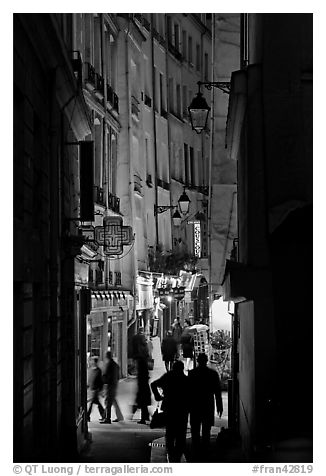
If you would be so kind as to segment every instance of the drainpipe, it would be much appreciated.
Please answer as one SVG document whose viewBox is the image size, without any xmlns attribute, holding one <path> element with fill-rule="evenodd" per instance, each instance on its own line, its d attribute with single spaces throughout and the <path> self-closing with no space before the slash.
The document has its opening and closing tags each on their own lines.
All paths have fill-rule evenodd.
<svg viewBox="0 0 326 476">
<path fill-rule="evenodd" d="M 153 123 L 154 145 L 154 175 L 155 197 L 155 205 L 158 206 L 158 200 L 157 177 L 158 164 L 157 141 L 156 118 L 155 109 L 156 89 L 155 72 L 155 68 L 154 41 L 152 27 L 153 29 L 153 14 L 151 14 L 151 48 L 152 70 L 152 80 L 153 102 L 153 106 L 152 110 L 153 118 Z M 155 218 L 156 236 L 156 250 L 159 244 L 158 237 L 159 233 L 158 220 L 158 213 L 153 217 Z"/>
<path fill-rule="evenodd" d="M 101 67 L 102 71 L 101 73 L 104 80 L 104 101 L 105 115 L 103 119 L 102 132 L 103 133 L 102 144 L 103 149 L 102 154 L 103 159 L 102 164 L 102 182 L 104 194 L 104 202 L 105 204 L 104 217 L 107 217 L 109 215 L 108 210 L 108 203 L 109 181 L 109 164 L 108 145 L 111 144 L 111 136 L 107 136 L 110 130 L 107 126 L 106 122 L 107 112 L 106 106 L 107 98 L 107 92 L 106 85 L 108 81 L 107 75 L 107 71 L 105 67 L 105 63 L 104 56 L 107 57 L 106 45 L 105 41 L 104 20 L 104 15 L 100 13 L 101 23 L 100 21 L 101 33 Z M 104 279 L 105 289 L 107 289 L 110 269 L 110 261 L 108 257 L 104 257 Z"/>
<path fill-rule="evenodd" d="M 207 212 L 208 218 L 208 256 L 209 278 L 209 326 L 211 330 L 213 328 L 212 315 L 212 260 L 211 253 L 212 245 L 211 247 L 212 227 L 212 162 L 214 142 L 214 88 L 212 88 L 211 91 L 210 108 L 211 106 L 210 123 L 210 139 L 209 162 L 208 172 L 209 176 L 208 208 Z M 215 78 L 214 70 L 215 48 L 215 15 L 216 14 L 212 13 L 212 36 L 211 59 L 211 81 L 214 82 L 214 76 Z"/>
<path fill-rule="evenodd" d="M 131 136 L 131 107 L 130 90 L 129 67 L 129 52 L 128 41 L 130 30 L 130 16 L 128 19 L 128 26 L 127 30 L 125 34 L 125 66 L 126 88 L 126 101 L 128 128 L 128 145 L 127 149 L 129 170 L 129 184 L 130 202 L 132 225 L 134 226 L 135 221 L 134 200 L 133 193 L 134 195 L 134 180 L 132 172 L 131 159 L 131 149 L 132 145 Z M 136 311 L 136 290 L 137 268 L 137 252 L 136 247 L 134 247 L 133 256 L 133 291 L 134 299 L 133 318 L 132 322 L 135 322 L 137 320 Z M 128 328 L 131 326 L 129 324 Z"/>
</svg>

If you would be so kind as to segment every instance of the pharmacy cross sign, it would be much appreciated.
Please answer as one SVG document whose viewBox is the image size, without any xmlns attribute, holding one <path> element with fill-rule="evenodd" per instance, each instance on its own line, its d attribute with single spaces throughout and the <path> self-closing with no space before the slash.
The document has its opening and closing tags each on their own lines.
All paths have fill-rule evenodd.
<svg viewBox="0 0 326 476">
<path fill-rule="evenodd" d="M 104 253 L 107 255 L 119 255 L 123 253 L 123 246 L 131 244 L 133 239 L 132 227 L 128 226 L 123 226 L 122 217 L 105 217 L 103 220 L 103 226 L 95 226 L 97 227 L 89 226 L 81 227 L 83 236 L 87 238 L 87 241 L 94 241 L 99 245 L 104 247 Z"/>
</svg>

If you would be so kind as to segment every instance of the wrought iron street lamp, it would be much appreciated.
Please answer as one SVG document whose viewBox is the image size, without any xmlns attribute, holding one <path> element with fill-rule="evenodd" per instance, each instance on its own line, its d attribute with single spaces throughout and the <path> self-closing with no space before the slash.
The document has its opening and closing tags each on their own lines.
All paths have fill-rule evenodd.
<svg viewBox="0 0 326 476">
<path fill-rule="evenodd" d="M 225 93 L 230 94 L 230 82 L 207 82 L 197 81 L 198 89 L 198 93 L 193 99 L 188 109 L 192 128 L 194 130 L 199 134 L 206 128 L 209 113 L 211 108 L 208 105 L 201 91 L 201 86 L 203 86 L 207 89 L 210 90 L 214 87 L 218 88 Z"/>
<path fill-rule="evenodd" d="M 187 196 L 185 192 L 185 188 L 184 186 L 184 190 L 178 201 L 178 203 L 180 210 L 183 215 L 187 214 L 189 210 L 190 200 L 188 196 Z M 177 208 L 177 205 L 155 205 L 154 203 L 154 214 L 155 216 L 168 210 L 171 209 Z M 178 227 L 181 223 L 182 218 L 178 210 L 176 209 L 172 216 L 173 224 Z"/>
<path fill-rule="evenodd" d="M 184 186 L 184 190 L 178 201 L 180 210 L 183 215 L 184 215 L 188 214 L 189 210 L 190 202 L 191 202 L 185 191 L 185 187 Z"/>
</svg>

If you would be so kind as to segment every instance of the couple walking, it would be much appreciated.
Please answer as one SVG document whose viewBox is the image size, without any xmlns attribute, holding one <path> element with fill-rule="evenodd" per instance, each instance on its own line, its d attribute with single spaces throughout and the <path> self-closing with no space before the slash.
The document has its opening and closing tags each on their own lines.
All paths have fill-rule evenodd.
<svg viewBox="0 0 326 476">
<path fill-rule="evenodd" d="M 192 440 L 192 458 L 195 462 L 206 457 L 209 448 L 211 428 L 214 424 L 215 404 L 218 415 L 222 416 L 223 408 L 219 376 L 217 372 L 207 367 L 208 357 L 204 354 L 199 354 L 197 367 L 189 372 L 188 377 L 184 373 L 184 365 L 182 361 L 174 361 L 172 371 L 166 373 L 150 385 L 157 401 L 163 400 L 161 409 L 166 413 L 166 443 L 168 455 L 170 462 L 180 462 L 181 456 L 185 452 L 188 417 L 190 413 L 190 421 Z M 158 389 L 162 390 L 163 396 Z"/>
<path fill-rule="evenodd" d="M 98 366 L 98 357 L 92 357 L 92 366 L 90 369 L 88 379 L 88 384 L 90 396 L 90 405 L 87 414 L 88 421 L 90 421 L 90 417 L 93 405 L 96 404 L 98 408 L 101 418 L 100 423 L 111 423 L 111 410 L 113 405 L 116 413 L 116 418 L 115 422 L 124 420 L 124 419 L 116 398 L 119 378 L 119 366 L 112 358 L 111 352 L 106 353 L 105 365 L 102 373 L 100 368 Z M 104 403 L 105 407 L 103 407 L 99 399 L 102 390 L 104 390 Z"/>
<path fill-rule="evenodd" d="M 183 330 L 177 317 L 172 325 L 172 330 L 168 331 L 166 336 L 163 340 L 161 346 L 162 358 L 165 364 L 166 370 L 168 371 L 172 369 L 173 362 L 179 357 L 179 348 L 181 345 L 183 359 L 185 359 L 186 366 L 185 370 L 188 371 L 190 366 L 190 363 L 193 357 L 193 345 L 194 347 L 193 339 L 189 331 L 190 321 L 186 319 L 185 324 Z"/>
</svg>

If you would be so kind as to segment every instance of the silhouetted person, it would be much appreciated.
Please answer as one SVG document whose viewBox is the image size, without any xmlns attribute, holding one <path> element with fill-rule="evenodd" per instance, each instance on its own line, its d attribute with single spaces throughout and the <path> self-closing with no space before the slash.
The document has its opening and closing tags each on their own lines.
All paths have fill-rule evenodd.
<svg viewBox="0 0 326 476">
<path fill-rule="evenodd" d="M 180 343 L 181 336 L 182 332 L 182 328 L 181 325 L 179 321 L 179 318 L 175 318 L 173 323 L 171 327 L 172 331 L 172 335 L 179 346 Z"/>
<path fill-rule="evenodd" d="M 134 335 L 132 339 L 132 358 L 137 361 L 139 358 L 144 359 L 148 359 L 149 357 L 149 351 L 148 346 L 144 332 L 144 328 L 143 327 L 139 327 L 137 334 Z"/>
<path fill-rule="evenodd" d="M 167 335 L 163 340 L 161 346 L 162 358 L 165 364 L 165 365 L 167 371 L 171 370 L 172 366 L 173 363 L 176 358 L 178 350 L 178 347 L 176 342 L 172 335 L 172 331 L 167 331 Z"/>
<path fill-rule="evenodd" d="M 132 341 L 133 357 L 136 362 L 137 368 L 137 382 L 138 386 L 137 391 L 135 404 L 133 405 L 132 412 L 134 414 L 138 407 L 141 411 L 141 420 L 137 423 L 146 424 L 146 421 L 149 421 L 149 416 L 148 407 L 151 403 L 151 394 L 149 384 L 149 373 L 148 366 L 149 352 L 143 328 L 139 328 L 138 333 L 134 336 Z"/>
<path fill-rule="evenodd" d="M 163 400 L 161 409 L 166 413 L 166 446 L 170 462 L 180 462 L 181 457 L 184 452 L 186 443 L 186 436 L 189 408 L 189 388 L 188 377 L 183 373 L 184 366 L 182 361 L 175 361 L 171 371 L 164 374 L 157 380 L 151 383 L 151 387 L 156 400 L 158 401 Z M 162 389 L 163 398 L 159 392 L 158 388 Z"/>
<path fill-rule="evenodd" d="M 92 359 L 92 365 L 89 370 L 88 375 L 88 381 L 89 395 L 90 405 L 87 412 L 87 418 L 89 422 L 93 404 L 97 404 L 101 418 L 104 418 L 105 412 L 103 407 L 99 400 L 99 396 L 101 391 L 103 387 L 102 374 L 101 370 L 98 366 L 98 357 L 94 356 Z"/>
<path fill-rule="evenodd" d="M 102 377 L 104 385 L 105 395 L 105 415 L 101 422 L 102 423 L 111 423 L 111 409 L 113 404 L 115 409 L 117 418 L 113 421 L 122 421 L 124 418 L 121 411 L 116 398 L 117 391 L 119 379 L 119 366 L 112 358 L 112 354 L 108 351 L 106 354 L 106 363 L 103 372 Z"/>
<path fill-rule="evenodd" d="M 215 403 L 218 415 L 221 416 L 223 411 L 223 407 L 221 393 L 220 381 L 218 373 L 214 370 L 207 367 L 208 356 L 202 353 L 197 357 L 198 366 L 189 372 L 189 379 L 191 400 L 190 415 L 190 419 L 193 449 L 196 455 L 205 453 L 209 449 L 211 426 L 214 425 Z M 200 443 L 200 432 L 202 426 L 202 449 Z"/>
<path fill-rule="evenodd" d="M 185 321 L 185 325 L 181 336 L 181 340 L 182 356 L 186 361 L 185 370 L 188 371 L 189 369 L 190 364 L 191 360 L 193 357 L 193 349 L 194 345 L 193 338 L 188 329 L 189 329 L 188 321 Z"/>
</svg>

